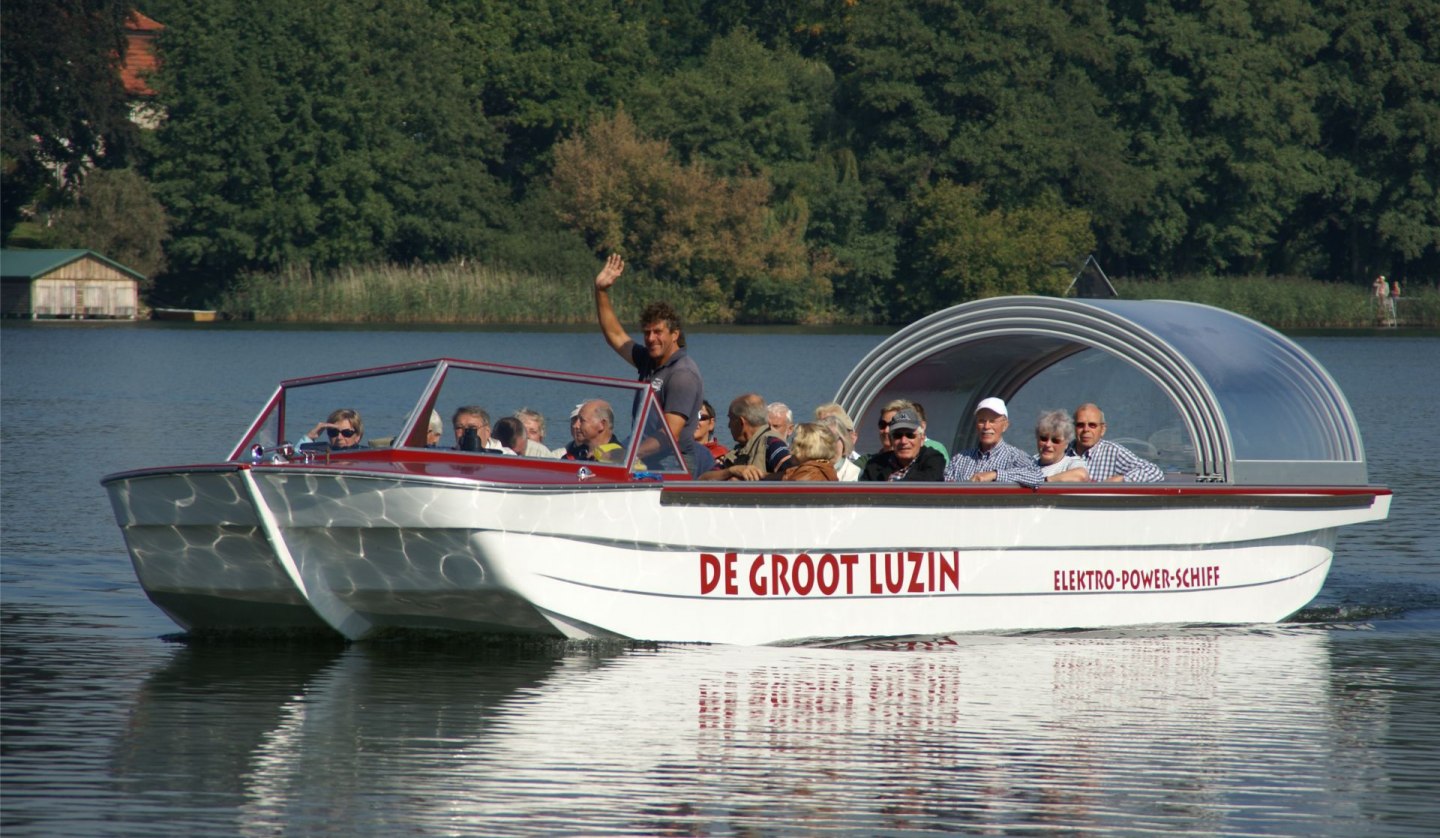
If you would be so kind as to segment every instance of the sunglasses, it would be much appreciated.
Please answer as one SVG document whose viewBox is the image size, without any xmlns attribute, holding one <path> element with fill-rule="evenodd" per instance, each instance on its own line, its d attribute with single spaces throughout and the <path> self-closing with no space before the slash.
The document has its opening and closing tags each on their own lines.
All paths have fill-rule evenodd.
<svg viewBox="0 0 1440 838">
<path fill-rule="evenodd" d="M 357 432 L 352 429 L 336 429 L 332 428 L 325 431 L 332 439 L 338 436 L 348 439 L 356 436 Z"/>
<path fill-rule="evenodd" d="M 890 437 L 897 439 L 908 439 L 916 437 L 916 431 L 906 429 L 894 430 L 890 431 Z"/>
<path fill-rule="evenodd" d="M 699 415 L 698 420 L 702 422 L 707 421 L 711 421 L 715 417 L 708 415 L 702 414 Z"/>
<path fill-rule="evenodd" d="M 1058 445 L 1064 443 L 1065 439 L 1061 437 L 1049 437 L 1041 435 L 1036 435 L 1037 442 L 1047 442 Z"/>
<path fill-rule="evenodd" d="M 1088 428 L 1093 429 L 1102 427 L 1105 423 L 1101 422 L 1076 422 L 1075 424 L 1077 428 Z"/>
</svg>

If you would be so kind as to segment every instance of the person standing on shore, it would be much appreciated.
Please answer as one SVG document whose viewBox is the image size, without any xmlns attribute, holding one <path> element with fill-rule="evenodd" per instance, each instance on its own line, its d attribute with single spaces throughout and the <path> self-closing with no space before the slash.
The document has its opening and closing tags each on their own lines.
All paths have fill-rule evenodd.
<svg viewBox="0 0 1440 838">
<path fill-rule="evenodd" d="M 611 254 L 593 282 L 598 323 L 608 344 L 625 360 L 638 370 L 639 380 L 650 382 L 664 414 L 664 419 L 680 449 L 686 469 L 694 476 L 697 465 L 694 436 L 703 397 L 703 383 L 698 367 L 685 350 L 680 317 L 669 303 L 652 302 L 642 311 L 641 322 L 644 344 L 640 345 L 630 338 L 615 314 L 608 292 L 624 271 L 624 259 L 618 254 Z M 650 446 L 642 444 L 638 454 L 642 458 L 658 447 L 651 439 Z"/>
<path fill-rule="evenodd" d="M 1372 284 L 1372 291 L 1377 326 L 1386 324 L 1386 314 L 1389 292 L 1385 275 L 1378 275 Z"/>
<path fill-rule="evenodd" d="M 1398 327 L 1398 300 L 1401 295 L 1401 287 L 1399 281 L 1397 280 L 1392 282 L 1389 293 L 1388 302 L 1389 327 Z"/>
</svg>

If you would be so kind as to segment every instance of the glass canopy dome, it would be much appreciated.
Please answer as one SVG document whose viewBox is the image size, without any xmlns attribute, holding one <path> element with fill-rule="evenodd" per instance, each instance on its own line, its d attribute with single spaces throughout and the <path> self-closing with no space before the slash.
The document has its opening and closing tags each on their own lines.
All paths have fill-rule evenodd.
<svg viewBox="0 0 1440 838">
<path fill-rule="evenodd" d="M 998 395 L 1011 406 L 1009 443 L 1030 451 L 1036 406 L 1073 410 L 1078 403 L 1094 402 L 1107 412 L 1107 437 L 1165 465 L 1168 479 L 1250 484 L 1355 485 L 1368 483 L 1364 451 L 1353 414 L 1342 392 L 1324 368 L 1294 342 L 1266 326 L 1222 309 L 1188 302 L 1006 297 L 971 302 L 938 312 L 900 330 L 871 351 L 847 377 L 836 397 L 862 430 L 874 427 L 886 403 L 899 397 L 923 403 L 930 437 L 957 448 L 974 445 L 972 413 L 980 399 Z"/>
</svg>

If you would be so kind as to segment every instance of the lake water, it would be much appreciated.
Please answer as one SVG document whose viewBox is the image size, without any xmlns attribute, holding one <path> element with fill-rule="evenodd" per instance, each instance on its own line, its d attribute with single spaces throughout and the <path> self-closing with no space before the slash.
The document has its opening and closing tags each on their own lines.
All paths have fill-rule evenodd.
<svg viewBox="0 0 1440 838">
<path fill-rule="evenodd" d="M 0 332 L 0 647 L 0 831 L 8 835 L 122 835 L 889 834 L 949 831 L 995 834 L 1440 835 L 1440 530 L 1434 497 L 1440 462 L 1425 441 L 1440 424 L 1440 338 L 1302 338 L 1346 390 L 1366 438 L 1372 479 L 1396 490 L 1390 521 L 1343 530 L 1330 580 L 1313 605 L 1281 626 L 951 637 L 920 644 L 855 644 L 841 649 L 536 644 L 503 646 L 415 639 L 349 646 L 331 642 L 184 642 L 138 587 L 98 478 L 119 469 L 222 457 L 281 377 L 445 355 L 625 376 L 626 369 L 594 332 L 365 331 L 8 323 Z M 755 331 L 691 335 L 713 404 L 752 388 L 808 413 L 881 336 Z"/>
</svg>

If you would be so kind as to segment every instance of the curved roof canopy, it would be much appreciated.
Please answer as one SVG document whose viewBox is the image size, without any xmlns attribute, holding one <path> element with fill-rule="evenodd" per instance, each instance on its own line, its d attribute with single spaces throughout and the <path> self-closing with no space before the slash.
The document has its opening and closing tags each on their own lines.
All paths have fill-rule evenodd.
<svg viewBox="0 0 1440 838">
<path fill-rule="evenodd" d="M 1335 382 L 1314 358 L 1286 337 L 1258 323 L 1222 309 L 1188 302 L 1005 297 L 966 303 L 923 318 L 886 339 L 856 365 L 835 398 L 860 423 L 876 421 L 885 402 L 895 398 L 922 399 L 935 437 L 952 427 L 958 440 L 967 438 L 975 403 L 989 395 L 1012 401 L 1045 372 L 1080 353 L 1099 352 L 1139 372 L 1172 404 L 1193 453 L 1195 479 L 1242 484 L 1350 485 L 1368 482 L 1363 447 L 1352 411 Z M 1017 418 L 1010 442 L 1017 444 L 1030 429 Z M 1102 391 L 1092 399 L 1104 405 Z"/>
</svg>

